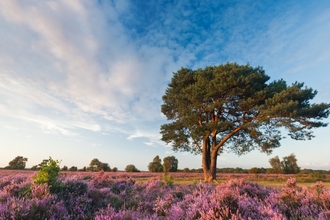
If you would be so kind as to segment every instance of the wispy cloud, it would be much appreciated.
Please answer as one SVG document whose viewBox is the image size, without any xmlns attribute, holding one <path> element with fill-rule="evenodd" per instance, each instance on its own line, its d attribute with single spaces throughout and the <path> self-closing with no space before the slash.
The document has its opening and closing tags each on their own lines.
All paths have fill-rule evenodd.
<svg viewBox="0 0 330 220">
<path fill-rule="evenodd" d="M 138 138 L 144 138 L 148 139 L 148 141 L 143 143 L 149 146 L 154 146 L 152 147 L 160 146 L 164 146 L 164 143 L 160 140 L 161 136 L 158 131 L 152 131 L 136 130 L 132 132 L 131 132 L 127 138 L 128 140 L 132 140 Z"/>
<path fill-rule="evenodd" d="M 7 22 L 2 21 L 7 34 L 1 46 L 12 45 L 17 41 L 19 47 L 11 47 L 4 51 L 10 54 L 9 58 L 0 58 L 0 65 L 11 72 L 2 72 L 2 78 L 10 82 L 10 85 L 3 81 L 2 86 L 7 95 L 21 97 L 29 102 L 21 103 L 22 107 L 41 105 L 57 111 L 70 111 L 74 109 L 82 114 L 86 113 L 103 117 L 105 119 L 119 123 L 141 119 L 151 120 L 159 116 L 159 98 L 163 92 L 165 72 L 170 72 L 169 66 L 173 66 L 170 53 L 166 48 L 151 47 L 147 45 L 137 48 L 134 41 L 128 38 L 124 28 L 119 21 L 120 13 L 126 13 L 127 4 L 123 3 L 98 5 L 97 3 L 76 1 L 40 2 L 32 4 L 15 1 L 1 1 L 1 13 Z M 14 88 L 14 84 L 24 82 L 24 87 Z M 103 6 L 107 9 L 109 13 L 104 13 Z M 13 106 L 5 105 L 4 108 Z M 13 25 L 18 28 L 13 29 Z M 164 77 L 160 77 L 163 73 Z"/>
<path fill-rule="evenodd" d="M 0 113 L 3 115 L 24 120 L 38 125 L 41 130 L 45 132 L 58 132 L 65 135 L 75 135 L 76 133 L 70 131 L 70 129 L 79 128 L 95 131 L 99 131 L 101 128 L 94 120 L 87 115 L 74 108 L 70 108 L 61 100 L 52 95 L 48 94 L 48 91 L 41 85 L 31 80 L 23 78 L 19 76 L 9 78 L 8 75 L 0 74 L 0 96 L 2 96 L 2 102 L 0 105 Z"/>
</svg>

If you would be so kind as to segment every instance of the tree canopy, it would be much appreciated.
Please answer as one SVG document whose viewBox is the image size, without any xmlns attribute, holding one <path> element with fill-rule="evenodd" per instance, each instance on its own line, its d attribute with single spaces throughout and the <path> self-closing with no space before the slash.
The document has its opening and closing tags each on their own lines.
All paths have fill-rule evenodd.
<svg viewBox="0 0 330 220">
<path fill-rule="evenodd" d="M 108 163 L 104 163 L 99 160 L 100 159 L 95 158 L 93 159 L 92 159 L 87 169 L 93 171 L 101 171 L 99 170 L 107 171 L 111 171 L 111 169 Z"/>
<path fill-rule="evenodd" d="M 290 156 L 283 157 L 282 164 L 282 168 L 283 166 L 284 173 L 289 174 L 296 174 L 300 172 L 300 168 L 297 164 L 297 160 L 295 155 L 293 154 L 288 155 Z"/>
<path fill-rule="evenodd" d="M 69 169 L 69 171 L 77 171 L 78 170 L 77 166 L 71 166 Z"/>
<path fill-rule="evenodd" d="M 165 173 L 170 172 L 176 172 L 178 167 L 178 160 L 173 156 L 168 156 L 163 159 L 163 170 Z"/>
<path fill-rule="evenodd" d="M 161 163 L 161 160 L 158 155 L 153 159 L 153 161 L 149 163 L 148 168 L 149 171 L 152 172 L 161 172 L 163 171 L 163 167 Z"/>
<path fill-rule="evenodd" d="M 24 158 L 23 156 L 18 156 L 13 159 L 13 160 L 9 162 L 9 166 L 4 167 L 7 169 L 25 169 L 26 165 L 26 163 L 28 160 L 28 158 Z"/>
<path fill-rule="evenodd" d="M 134 166 L 136 165 L 130 164 L 126 166 L 125 169 L 126 172 L 140 172 L 140 170 L 139 170 Z"/>
<path fill-rule="evenodd" d="M 203 69 L 194 70 L 183 68 L 174 73 L 163 98 L 164 103 L 161 107 L 162 112 L 170 122 L 161 126 L 162 140 L 172 145 L 174 151 L 189 151 L 193 153 L 202 153 L 202 161 L 205 180 L 215 179 L 216 165 L 217 156 L 226 150 L 241 155 L 256 149 L 269 154 L 275 148 L 279 147 L 282 136 L 280 128 L 285 128 L 289 136 L 296 140 L 304 140 L 313 138 L 311 129 L 326 126 L 322 120 L 328 117 L 330 105 L 326 103 L 315 104 L 310 102 L 316 95 L 317 91 L 307 87 L 302 83 L 296 82 L 289 86 L 283 79 L 268 82 L 270 78 L 261 67 L 252 67 L 248 65 L 239 65 L 235 63 L 228 63 L 223 65 L 207 67 Z"/>
<path fill-rule="evenodd" d="M 291 154 L 288 156 L 283 157 L 283 159 L 281 162 L 278 156 L 275 157 L 270 159 L 269 162 L 272 167 L 269 171 L 271 173 L 279 173 L 292 174 L 296 174 L 300 172 L 300 168 L 297 164 L 297 160 L 295 154 Z"/>
<path fill-rule="evenodd" d="M 275 157 L 270 159 L 269 162 L 272 168 L 271 168 L 269 172 L 272 173 L 284 173 L 283 167 L 281 162 L 278 156 Z"/>
</svg>

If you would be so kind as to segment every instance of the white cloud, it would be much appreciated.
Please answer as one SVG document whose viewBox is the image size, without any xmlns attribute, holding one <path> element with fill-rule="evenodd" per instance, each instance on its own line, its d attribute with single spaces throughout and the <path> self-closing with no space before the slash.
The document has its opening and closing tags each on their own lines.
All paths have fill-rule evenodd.
<svg viewBox="0 0 330 220">
<path fill-rule="evenodd" d="M 90 117 L 76 109 L 70 109 L 63 101 L 48 93 L 46 89 L 41 85 L 33 81 L 16 76 L 15 79 L 4 74 L 0 74 L 0 98 L 2 95 L 2 104 L 0 104 L 0 111 L 1 115 L 8 116 L 12 118 L 16 118 L 31 122 L 38 125 L 44 132 L 53 132 L 55 131 L 65 135 L 74 135 L 77 133 L 69 131 L 70 129 L 79 128 L 95 131 L 101 130 L 101 126 L 96 123 Z"/>
<path fill-rule="evenodd" d="M 3 74 L 2 78 L 12 82 L 25 81 L 27 86 L 23 89 L 19 90 L 2 83 L 3 88 L 12 95 L 28 100 L 25 106 L 40 105 L 61 111 L 74 109 L 120 123 L 142 119 L 158 118 L 159 102 L 154 100 L 159 100 L 164 87 L 164 79 L 158 76 L 168 71 L 172 64 L 170 52 L 160 48 L 143 47 L 144 49 L 135 48 L 133 42 L 127 38 L 125 31 L 118 19 L 120 13 L 124 13 L 128 7 L 126 2 L 116 2 L 114 7 L 106 5 L 107 9 L 111 9 L 111 13 L 105 14 L 102 8 L 94 2 L 69 1 L 24 3 L 17 1 L 2 1 L 1 6 L 1 13 L 6 20 L 2 22 L 8 35 L 3 44 L 13 44 L 12 36 L 23 36 L 13 38 L 20 44 L 21 50 L 10 48 L 5 52 L 11 54 L 10 58 L 0 55 L 0 63 L 4 68 L 13 72 L 13 74 Z M 113 21 L 109 27 L 107 18 Z M 13 30 L 12 25 L 18 27 Z M 164 67 L 164 62 L 168 64 Z"/>
<path fill-rule="evenodd" d="M 127 140 L 132 140 L 138 138 L 145 138 L 149 140 L 148 142 L 144 142 L 146 145 L 151 146 L 164 146 L 164 143 L 160 140 L 161 136 L 157 131 L 153 132 L 149 131 L 136 130 L 132 132 L 131 132 L 127 138 Z"/>
</svg>

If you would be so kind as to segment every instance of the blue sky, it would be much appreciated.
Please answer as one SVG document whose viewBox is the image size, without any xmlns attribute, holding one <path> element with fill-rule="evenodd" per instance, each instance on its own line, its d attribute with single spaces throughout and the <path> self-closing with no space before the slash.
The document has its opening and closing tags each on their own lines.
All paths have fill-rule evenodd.
<svg viewBox="0 0 330 220">
<path fill-rule="evenodd" d="M 173 155 L 179 159 L 179 168 L 201 168 L 201 156 L 174 152 L 160 140 L 160 125 L 166 123 L 166 119 L 161 113 L 162 96 L 174 72 L 183 67 L 195 69 L 227 62 L 249 63 L 253 66 L 262 66 L 272 80 L 283 78 L 289 83 L 302 82 L 319 91 L 314 102 L 330 102 L 330 0 L 310 1 L 282 0 L 276 1 L 193 1 L 189 0 L 167 1 L 138 1 L 120 0 L 116 1 L 76 0 L 41 1 L 33 0 L 2 0 L 0 6 L 0 167 L 6 166 L 10 160 L 20 155 L 28 158 L 27 167 L 32 166 L 51 156 L 62 161 L 60 165 L 86 167 L 92 159 L 96 158 L 122 170 L 129 164 L 134 164 L 139 170 L 147 170 L 147 165 L 157 154 L 162 158 Z M 218 160 L 218 167 L 269 167 L 268 160 L 275 156 L 283 157 L 295 152 L 301 168 L 330 169 L 330 127 L 315 130 L 316 137 L 312 140 L 303 142 L 284 139 L 280 148 L 274 150 L 271 156 L 254 151 L 239 157 L 231 153 L 223 153 Z"/>
</svg>

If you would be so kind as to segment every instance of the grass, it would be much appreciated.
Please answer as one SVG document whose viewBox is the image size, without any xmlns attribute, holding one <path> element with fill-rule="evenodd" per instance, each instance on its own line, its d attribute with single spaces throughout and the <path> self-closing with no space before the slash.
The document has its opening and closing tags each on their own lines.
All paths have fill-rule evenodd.
<svg viewBox="0 0 330 220">
<path fill-rule="evenodd" d="M 233 178 L 243 178 L 249 182 L 253 182 L 257 183 L 262 186 L 267 187 L 282 187 L 289 178 L 293 177 L 297 179 L 297 186 L 305 186 L 309 187 L 319 181 L 316 179 L 311 179 L 307 181 L 305 177 L 300 176 L 280 174 L 257 174 L 259 175 L 253 174 L 217 174 L 217 182 L 221 183 L 225 182 Z M 173 184 L 195 184 L 201 181 L 203 182 L 203 173 L 170 173 L 166 175 L 173 176 L 172 180 Z M 138 175 L 132 176 L 137 182 L 145 182 L 152 178 L 159 178 L 164 180 L 165 178 L 163 173 L 159 173 L 156 176 L 155 173 L 151 173 L 145 172 L 140 179 Z M 328 175 L 326 178 L 322 180 L 326 188 L 330 188 L 330 179 Z M 152 175 L 149 178 L 148 175 Z"/>
<path fill-rule="evenodd" d="M 269 187 L 275 187 L 279 188 L 284 186 L 285 182 L 281 182 L 267 181 L 252 181 L 250 182 L 255 182 L 259 184 L 260 186 Z M 317 181 L 313 182 L 297 182 L 297 186 L 304 186 L 309 187 L 317 182 Z M 323 182 L 325 188 L 330 188 L 330 182 Z"/>
</svg>

